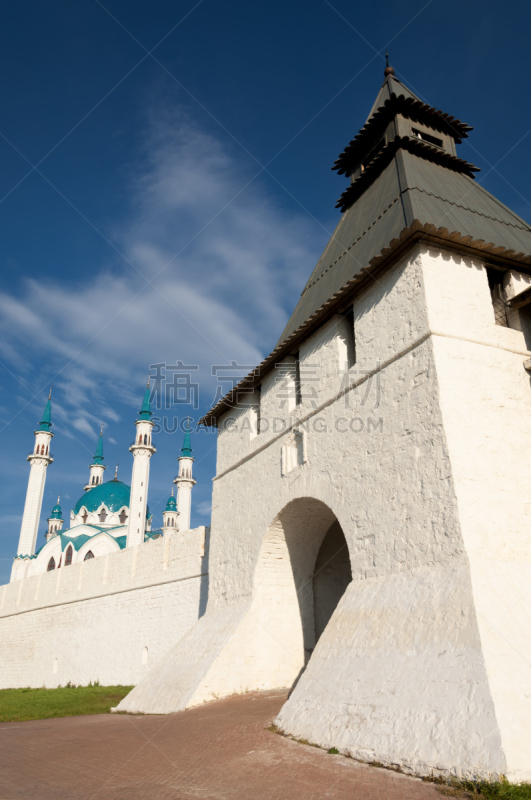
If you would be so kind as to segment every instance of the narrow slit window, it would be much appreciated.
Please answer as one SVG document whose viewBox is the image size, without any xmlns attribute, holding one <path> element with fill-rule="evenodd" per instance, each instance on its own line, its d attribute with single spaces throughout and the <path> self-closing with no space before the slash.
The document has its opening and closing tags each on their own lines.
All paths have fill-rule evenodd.
<svg viewBox="0 0 531 800">
<path fill-rule="evenodd" d="M 352 304 L 350 307 L 341 313 L 347 323 L 345 334 L 346 338 L 345 342 L 347 350 L 347 355 L 348 369 L 354 366 L 356 362 L 355 330 L 354 327 L 354 308 Z"/>
<path fill-rule="evenodd" d="M 297 406 L 302 403 L 301 378 L 300 363 L 299 356 L 299 352 L 295 356 L 295 405 Z"/>
</svg>

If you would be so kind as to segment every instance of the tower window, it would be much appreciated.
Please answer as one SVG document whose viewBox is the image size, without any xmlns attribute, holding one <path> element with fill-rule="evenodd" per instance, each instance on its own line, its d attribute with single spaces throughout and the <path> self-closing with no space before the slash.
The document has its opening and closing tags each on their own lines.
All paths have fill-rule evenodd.
<svg viewBox="0 0 531 800">
<path fill-rule="evenodd" d="M 65 566 L 70 565 L 72 564 L 73 549 L 71 545 L 69 545 L 66 551 L 65 556 Z"/>
<path fill-rule="evenodd" d="M 84 561 L 89 560 L 94 558 L 94 555 L 92 551 L 90 549 L 86 554 L 84 558 Z"/>
<path fill-rule="evenodd" d="M 301 379 L 299 353 L 295 354 L 295 403 L 298 407 L 302 402 Z"/>
<path fill-rule="evenodd" d="M 351 304 L 342 314 L 347 323 L 345 334 L 345 341 L 347 352 L 348 369 L 355 365 L 356 361 L 355 333 L 354 326 L 354 308 Z"/>
<path fill-rule="evenodd" d="M 504 272 L 495 268 L 487 267 L 486 270 L 493 305 L 495 324 L 504 327 L 509 327 L 508 323 L 507 312 L 503 290 L 503 282 Z"/>
<path fill-rule="evenodd" d="M 125 523 L 127 519 L 127 515 L 125 511 L 126 510 L 122 510 L 119 516 L 119 520 L 122 525 L 125 524 Z"/>
<path fill-rule="evenodd" d="M 82 518 L 83 522 L 85 525 L 88 517 L 88 514 L 85 508 Z"/>
<path fill-rule="evenodd" d="M 105 508 L 102 508 L 102 509 L 99 514 L 99 518 L 100 522 L 104 523 L 106 519 L 107 515 Z"/>
<path fill-rule="evenodd" d="M 419 139 L 437 147 L 443 148 L 443 142 L 442 140 L 416 128 L 412 128 L 412 133 L 415 138 Z"/>
<path fill-rule="evenodd" d="M 47 571 L 50 571 L 55 570 L 55 559 L 52 557 L 51 557 L 48 563 L 47 567 Z"/>
</svg>

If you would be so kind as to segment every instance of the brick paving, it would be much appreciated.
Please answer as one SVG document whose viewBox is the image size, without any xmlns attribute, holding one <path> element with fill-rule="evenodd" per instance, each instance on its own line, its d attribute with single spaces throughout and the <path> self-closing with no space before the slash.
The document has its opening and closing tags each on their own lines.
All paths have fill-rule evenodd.
<svg viewBox="0 0 531 800">
<path fill-rule="evenodd" d="M 233 697 L 167 716 L 100 715 L 0 724 L 0 800 L 34 799 L 39 800 L 199 800 L 318 800 L 322 798 L 366 800 L 441 800 L 442 796 L 433 785 L 397 773 L 360 764 L 350 759 L 291 741 L 267 729 L 286 698 L 286 693 L 266 692 Z"/>
</svg>

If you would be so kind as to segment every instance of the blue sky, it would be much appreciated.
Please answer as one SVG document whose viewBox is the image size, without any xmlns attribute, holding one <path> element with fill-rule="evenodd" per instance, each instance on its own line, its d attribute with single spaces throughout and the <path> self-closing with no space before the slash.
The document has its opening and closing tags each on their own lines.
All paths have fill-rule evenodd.
<svg viewBox="0 0 531 800">
<path fill-rule="evenodd" d="M 181 404 L 167 412 L 170 418 L 189 413 L 195 418 L 210 405 L 217 387 L 210 368 L 231 362 L 252 366 L 271 350 L 339 217 L 334 205 L 346 182 L 330 170 L 335 158 L 364 122 L 381 82 L 386 47 L 398 76 L 423 99 L 475 126 L 459 155 L 483 168 L 477 179 L 524 218 L 531 222 L 530 183 L 531 109 L 528 100 L 527 52 L 531 10 L 523 3 L 454 2 L 351 3 L 344 0 L 293 2 L 143 2 L 118 0 L 41 3 L 33 1 L 5 6 L 0 31 L 0 68 L 3 76 L 0 121 L 0 224 L 2 229 L 0 319 L 2 529 L 0 533 L 0 581 L 6 581 L 17 545 L 28 472 L 27 456 L 50 383 L 54 383 L 54 462 L 48 470 L 39 543 L 58 492 L 67 514 L 83 490 L 100 423 L 105 421 L 105 453 L 109 479 L 118 460 L 120 477 L 129 484 L 132 465 L 129 449 L 149 364 L 180 361 L 199 367 L 200 409 Z M 159 433 L 152 463 L 150 503 L 157 525 L 176 470 L 181 434 Z M 215 434 L 194 436 L 197 486 L 194 491 L 194 524 L 208 523 L 212 476 L 215 468 Z"/>
</svg>

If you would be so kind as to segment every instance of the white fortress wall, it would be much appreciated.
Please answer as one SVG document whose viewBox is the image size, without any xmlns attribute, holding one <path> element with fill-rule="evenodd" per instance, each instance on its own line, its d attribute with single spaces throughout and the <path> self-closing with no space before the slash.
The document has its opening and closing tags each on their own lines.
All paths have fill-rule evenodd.
<svg viewBox="0 0 531 800">
<path fill-rule="evenodd" d="M 141 545 L 34 576 L 0 587 L 0 688 L 35 686 L 53 687 L 67 683 L 82 684 L 98 681 L 103 685 L 136 684 L 194 624 L 205 608 L 208 590 L 208 530 L 203 527 L 148 541 Z"/>
<path fill-rule="evenodd" d="M 285 474 L 281 452 L 291 434 L 268 431 L 246 441 L 240 429 L 220 429 L 218 475 L 214 483 L 209 602 L 205 616 L 119 706 L 126 711 L 169 712 L 234 692 L 291 685 L 304 665 L 300 598 L 311 575 L 320 541 L 335 514 L 348 542 L 353 578 L 278 721 L 284 730 L 328 747 L 336 746 L 360 758 L 398 764 L 418 772 L 458 767 L 469 773 L 504 772 L 505 766 L 482 654 L 470 579 L 470 567 L 460 531 L 458 507 L 441 412 L 432 338 L 430 334 L 421 248 L 417 247 L 373 284 L 355 306 L 357 363 L 351 370 L 351 380 L 363 382 L 358 389 L 338 398 L 337 366 L 343 363 L 346 344 L 334 318 L 308 339 L 299 352 L 304 383 L 304 362 L 318 363 L 328 379 L 320 383 L 317 409 L 313 392 L 305 391 L 296 415 L 311 422 L 304 429 L 304 463 Z M 262 415 L 291 417 L 265 380 L 262 389 Z M 379 379 L 369 387 L 367 378 L 380 368 Z M 251 412 L 242 408 L 239 420 Z"/>
<path fill-rule="evenodd" d="M 530 378 L 522 363 L 529 357 L 529 339 L 520 331 L 492 324 L 493 314 L 485 269 L 481 261 L 429 251 L 423 259 L 430 327 L 437 334 L 433 338 L 442 410 L 459 510 L 463 538 L 470 561 L 474 600 L 490 690 L 496 707 L 496 716 L 507 761 L 506 771 L 511 780 L 529 779 L 531 775 L 531 606 L 529 599 L 531 580 L 531 401 Z M 529 311 L 511 312 L 521 315 L 524 331 Z"/>
</svg>

